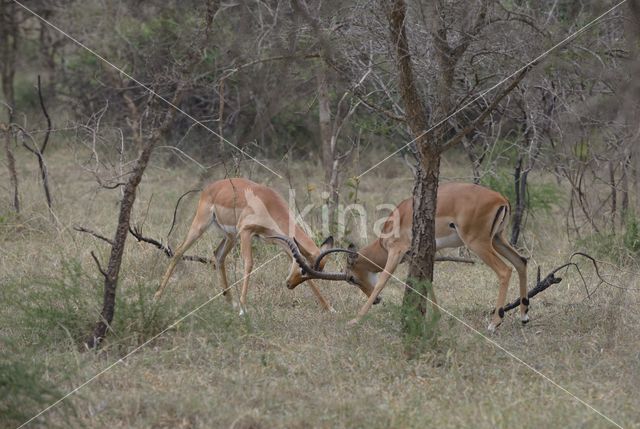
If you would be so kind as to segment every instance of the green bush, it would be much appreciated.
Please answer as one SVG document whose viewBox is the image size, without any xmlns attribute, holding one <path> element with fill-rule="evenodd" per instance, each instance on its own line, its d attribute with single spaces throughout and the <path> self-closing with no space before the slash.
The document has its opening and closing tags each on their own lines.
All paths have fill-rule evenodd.
<svg viewBox="0 0 640 429">
<path fill-rule="evenodd" d="M 547 212 L 562 199 L 562 194 L 556 185 L 549 183 L 542 183 L 538 184 L 530 180 L 527 183 L 526 208 L 532 213 L 539 211 Z M 507 198 L 513 207 L 516 201 L 513 175 L 505 172 L 497 172 L 496 174 L 486 175 L 481 179 L 481 184 L 494 190 L 499 192 Z"/>
<path fill-rule="evenodd" d="M 627 216 L 626 225 L 625 231 L 623 237 L 623 242 L 626 248 L 630 251 L 636 253 L 640 252 L 640 227 L 637 218 L 633 215 Z"/>
<path fill-rule="evenodd" d="M 5 354 L 0 354 L 0 404 L 0 427 L 16 427 L 24 423 L 49 405 L 63 396 L 63 392 L 54 387 L 52 383 L 44 380 L 45 369 L 38 362 L 27 362 L 23 360 L 17 361 L 13 355 Z M 69 417 L 76 414 L 69 400 L 60 404 L 56 411 L 66 422 L 65 427 L 69 426 Z M 53 427 L 49 421 L 46 426 Z"/>
</svg>

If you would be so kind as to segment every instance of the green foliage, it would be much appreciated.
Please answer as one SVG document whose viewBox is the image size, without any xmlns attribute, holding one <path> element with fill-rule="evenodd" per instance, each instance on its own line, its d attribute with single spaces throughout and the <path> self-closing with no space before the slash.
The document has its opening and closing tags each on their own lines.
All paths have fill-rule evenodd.
<svg viewBox="0 0 640 429">
<path fill-rule="evenodd" d="M 63 395 L 53 384 L 44 380 L 45 369 L 39 363 L 31 361 L 17 360 L 12 355 L 2 353 L 0 357 L 0 403 L 0 427 L 16 427 L 22 424 Z M 74 413 L 71 402 L 67 401 L 57 408 L 57 413 L 63 416 L 68 424 L 68 417 Z M 49 421 L 47 426 L 52 427 Z"/>
<path fill-rule="evenodd" d="M 408 284 L 417 292 L 405 297 L 401 311 L 401 317 L 403 329 L 403 338 L 405 346 L 405 354 L 410 357 L 416 357 L 429 346 L 434 347 L 438 338 L 438 323 L 440 319 L 440 313 L 433 311 L 431 303 L 424 303 L 422 295 L 428 297 L 433 297 L 433 284 L 427 280 L 420 281 L 413 279 L 409 279 Z"/>
<path fill-rule="evenodd" d="M 535 183 L 529 180 L 527 184 L 526 207 L 531 212 L 542 211 L 547 212 L 562 199 L 563 195 L 558 187 L 551 183 Z M 492 175 L 487 175 L 482 178 L 481 184 L 498 192 L 507 197 L 513 207 L 515 203 L 515 192 L 513 176 L 505 172 L 499 172 Z"/>
<path fill-rule="evenodd" d="M 626 226 L 623 237 L 623 242 L 626 248 L 630 251 L 634 253 L 640 253 L 640 226 L 637 219 L 634 215 L 630 214 L 627 218 L 626 222 Z"/>
<path fill-rule="evenodd" d="M 53 339 L 64 340 L 70 336 L 74 341 L 79 341 L 88 333 L 92 323 L 97 319 L 99 304 L 101 297 L 98 281 L 85 273 L 79 261 L 75 260 L 63 261 L 59 274 L 19 280 L 5 288 L 5 293 L 20 297 L 14 301 L 19 310 L 16 314 L 16 325 L 24 330 L 24 335 L 29 341 L 48 342 Z"/>
<path fill-rule="evenodd" d="M 624 230 L 617 234 L 613 233 L 596 233 L 578 240 L 578 246 L 586 248 L 597 257 L 603 259 L 608 260 L 619 265 L 626 264 L 635 263 L 640 255 L 640 224 L 634 215 L 628 215 L 626 221 Z"/>
</svg>

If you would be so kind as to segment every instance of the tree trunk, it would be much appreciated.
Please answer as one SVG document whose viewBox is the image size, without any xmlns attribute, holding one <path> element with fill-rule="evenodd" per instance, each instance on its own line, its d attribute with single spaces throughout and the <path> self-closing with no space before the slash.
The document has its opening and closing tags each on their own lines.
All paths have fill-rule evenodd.
<svg viewBox="0 0 640 429">
<path fill-rule="evenodd" d="M 96 324 L 91 335 L 85 342 L 88 348 L 97 347 L 105 336 L 114 316 L 117 284 L 124 250 L 129 230 L 131 213 L 136 197 L 137 188 L 140 183 L 145 170 L 149 162 L 150 157 L 155 147 L 169 128 L 172 120 L 175 115 L 176 109 L 167 106 L 162 123 L 148 137 L 143 138 L 141 133 L 136 133 L 134 128 L 134 140 L 138 140 L 141 144 L 141 151 L 133 170 L 124 188 L 118 219 L 118 223 L 106 272 L 99 267 L 105 279 L 103 306 L 100 319 Z M 184 89 L 179 85 L 170 104 L 178 105 Z M 138 110 L 133 107 L 132 112 Z"/>
<path fill-rule="evenodd" d="M 7 105 L 7 116 L 8 124 L 5 137 L 5 150 L 11 187 L 13 191 L 13 205 L 16 212 L 20 213 L 20 207 L 18 185 L 18 180 L 14 156 L 11 147 L 11 126 L 13 119 L 15 106 L 14 83 L 16 53 L 18 48 L 18 27 L 15 6 L 13 2 L 3 0 L 0 4 L 0 45 L 2 61 L 1 72 L 3 94 Z"/>
<path fill-rule="evenodd" d="M 326 68 L 325 64 L 321 64 L 318 69 L 317 79 L 318 85 L 319 124 L 322 150 L 322 160 L 324 175 L 325 190 L 328 194 L 327 202 L 329 207 L 329 228 L 331 233 L 334 233 L 336 229 L 336 221 L 339 195 L 338 194 L 338 173 L 337 171 L 338 163 L 335 158 L 336 142 L 332 130 L 329 90 L 328 85 Z"/>
<path fill-rule="evenodd" d="M 130 224 L 130 216 L 136 197 L 136 192 L 158 138 L 150 137 L 145 143 L 131 175 L 125 186 L 118 219 L 118 224 L 112 246 L 107 271 L 103 273 L 105 277 L 103 307 L 100 318 L 91 335 L 86 341 L 87 347 L 92 348 L 97 347 L 105 335 L 113 319 L 115 307 L 116 289 L 124 250 Z"/>
<path fill-rule="evenodd" d="M 399 87 L 405 109 L 408 124 L 412 133 L 417 139 L 416 144 L 419 162 L 415 177 L 413 192 L 413 219 L 411 253 L 412 257 L 409 260 L 408 286 L 405 290 L 403 302 L 403 330 L 406 337 L 417 339 L 424 338 L 428 333 L 424 317 L 427 307 L 427 297 L 431 291 L 435 251 L 435 217 L 437 192 L 439 173 L 440 155 L 435 144 L 437 137 L 431 142 L 422 134 L 428 129 L 427 113 L 419 94 L 414 78 L 405 26 L 406 5 L 403 0 L 395 0 L 388 11 L 392 42 L 396 49 L 396 61 L 399 77 Z M 412 341 L 406 351 L 414 355 L 416 342 Z M 442 133 L 435 132 L 436 137 Z"/>
</svg>

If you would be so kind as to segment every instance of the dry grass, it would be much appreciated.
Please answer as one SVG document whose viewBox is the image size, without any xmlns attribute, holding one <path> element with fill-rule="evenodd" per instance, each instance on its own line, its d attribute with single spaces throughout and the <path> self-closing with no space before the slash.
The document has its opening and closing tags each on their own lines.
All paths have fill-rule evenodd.
<svg viewBox="0 0 640 429">
<path fill-rule="evenodd" d="M 398 324 L 402 289 L 397 283 L 388 285 L 382 302 L 359 327 L 347 330 L 346 325 L 365 297 L 351 285 L 323 283 L 323 290 L 339 314 L 323 314 L 307 287 L 289 291 L 282 285 L 289 264 L 284 256 L 253 274 L 249 316 L 241 319 L 219 298 L 103 375 L 36 421 L 32 426 L 194 428 L 347 427 L 609 427 L 610 423 L 464 326 L 446 316 L 440 321 L 438 341 L 418 359 L 405 360 Z M 88 252 L 94 248 L 104 261 L 108 257 L 104 244 L 70 229 L 74 225 L 85 225 L 112 234 L 117 211 L 117 191 L 96 191 L 95 182 L 61 151 L 51 154 L 50 166 L 59 224 L 48 221 L 33 159 L 20 159 L 24 215 L 14 218 L 5 202 L 0 207 L 0 339 L 3 343 L 0 359 L 5 372 L 34 380 L 0 401 L 0 409 L 21 412 L 0 414 L 0 427 L 12 427 L 123 356 L 220 290 L 215 276 L 201 264 L 182 265 L 162 302 L 155 307 L 148 301 L 168 261 L 155 250 L 130 240 L 125 257 L 113 333 L 99 352 L 78 352 L 79 340 L 95 319 L 102 284 Z M 624 427 L 640 427 L 640 374 L 638 293 L 602 287 L 588 300 L 576 275 L 569 272 L 564 282 L 532 301 L 532 322 L 523 328 L 511 313 L 492 339 Z M 440 304 L 484 334 L 497 293 L 495 277 L 486 266 L 438 265 L 435 286 Z M 143 181 L 134 219 L 142 220 L 150 203 L 145 232 L 161 238 L 170 224 L 174 200 L 185 191 L 223 174 L 215 170 L 208 178 L 187 167 L 174 170 L 152 169 Z M 548 269 L 564 260 L 572 249 L 563 237 L 557 213 L 532 221 L 527 241 L 536 261 Z M 407 169 L 393 162 L 363 178 L 358 194 L 370 206 L 381 201 L 396 203 L 411 193 Z M 300 205 L 308 198 L 319 200 L 318 190 L 307 193 L 307 184 L 319 184 L 316 166 L 305 164 L 290 168 Z M 173 243 L 178 242 L 189 222 L 196 199 L 191 198 L 183 205 Z M 614 283 L 634 288 L 640 287 L 637 277 L 623 271 L 608 269 Z M 218 239 L 213 233 L 196 246 L 194 253 L 208 255 Z M 288 183 L 277 181 L 251 166 L 252 176 L 285 191 Z M 276 253 L 276 249 L 257 244 L 256 266 Z M 240 280 L 241 263 L 229 261 L 231 279 Z M 455 176 L 464 170 L 445 162 L 445 174 Z M 20 372 L 10 365 L 16 361 L 26 365 Z M 509 297 L 517 295 L 513 279 Z M 3 168 L 0 183 L 7 183 Z"/>
</svg>

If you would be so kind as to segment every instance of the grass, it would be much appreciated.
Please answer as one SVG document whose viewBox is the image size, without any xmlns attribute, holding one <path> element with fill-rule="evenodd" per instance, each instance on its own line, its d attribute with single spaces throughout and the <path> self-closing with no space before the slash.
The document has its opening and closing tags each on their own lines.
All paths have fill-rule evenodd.
<svg viewBox="0 0 640 429">
<path fill-rule="evenodd" d="M 481 336 L 445 314 L 439 323 L 437 340 L 418 359 L 405 359 L 400 332 L 401 285 L 393 281 L 384 292 L 384 299 L 357 328 L 345 327 L 365 298 L 353 285 L 322 282 L 322 291 L 339 313 L 324 314 L 304 284 L 291 292 L 283 286 L 289 264 L 284 255 L 252 275 L 248 317 L 241 318 L 218 298 L 124 360 L 32 423 L 30 427 L 114 427 L 192 428 L 423 427 L 612 427 L 609 422 L 497 348 Z M 104 243 L 72 230 L 72 225 L 84 225 L 112 235 L 117 213 L 118 191 L 98 190 L 91 176 L 80 168 L 65 149 L 51 152 L 49 164 L 58 221 L 53 223 L 47 216 L 34 160 L 19 156 L 23 215 L 13 216 L 4 197 L 0 210 L 0 427 L 15 427 L 50 403 L 154 337 L 173 322 L 219 292 L 217 276 L 207 267 L 194 263 L 180 265 L 162 301 L 154 305 L 150 300 L 168 260 L 156 250 L 129 240 L 125 254 L 113 331 L 99 351 L 84 352 L 79 345 L 98 315 L 102 282 L 89 253 L 93 249 L 104 262 L 109 257 Z M 511 312 L 495 336 L 485 330 L 497 293 L 496 276 L 485 266 L 442 263 L 436 267 L 435 289 L 440 305 L 624 427 L 638 427 L 640 373 L 638 293 L 601 286 L 589 300 L 575 272 L 562 275 L 566 280 L 532 300 L 531 323 L 523 328 Z M 133 218 L 138 222 L 146 216 L 144 232 L 160 238 L 167 232 L 177 196 L 223 174 L 218 170 L 203 175 L 187 167 L 171 170 L 152 168 L 144 178 Z M 550 213 L 538 216 L 528 227 L 525 240 L 533 255 L 529 276 L 533 278 L 535 264 L 542 264 L 544 274 L 574 250 L 561 233 L 560 208 L 552 208 Z M 362 178 L 357 195 L 371 208 L 379 202 L 396 203 L 410 194 L 411 180 L 403 164 L 394 161 Z M 320 169 L 308 162 L 289 167 L 299 202 L 320 200 Z M 631 288 L 640 287 L 633 264 L 624 270 L 604 267 L 611 282 Z M 187 229 L 196 199 L 190 196 L 182 206 L 172 244 L 179 241 Z M 288 185 L 247 164 L 247 175 L 285 191 Z M 219 239 L 213 232 L 197 244 L 193 253 L 209 255 Z M 242 269 L 236 252 L 227 260 L 231 282 L 240 280 Z M 277 249 L 256 243 L 256 267 L 274 255 Z M 453 160 L 443 163 L 445 176 L 460 177 L 466 168 Z M 590 271 L 586 272 L 591 288 L 597 283 Z M 6 171 L 1 169 L 0 183 L 7 183 Z M 509 298 L 517 296 L 513 279 Z"/>
</svg>

